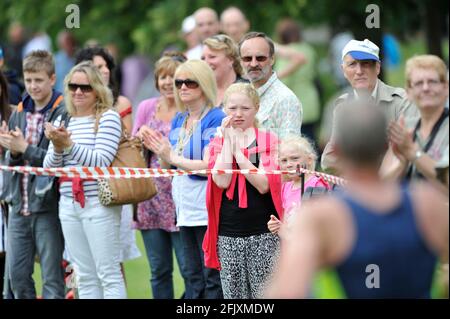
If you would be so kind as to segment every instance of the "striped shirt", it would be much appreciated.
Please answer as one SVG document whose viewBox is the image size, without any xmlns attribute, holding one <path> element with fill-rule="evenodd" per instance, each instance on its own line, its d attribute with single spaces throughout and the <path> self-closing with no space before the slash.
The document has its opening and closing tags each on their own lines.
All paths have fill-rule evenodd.
<svg viewBox="0 0 450 319">
<path fill-rule="evenodd" d="M 73 147 L 69 153 L 55 153 L 53 143 L 50 143 L 47 154 L 44 160 L 44 167 L 72 167 L 76 166 L 97 167 L 106 167 L 110 166 L 117 152 L 121 135 L 121 121 L 118 113 L 111 109 L 103 114 L 100 119 L 97 134 L 94 130 L 95 122 L 95 116 L 79 117 L 72 117 L 69 122 L 68 126 L 68 130 L 72 133 L 71 138 L 74 143 Z M 98 190 L 97 181 L 86 181 L 83 183 L 85 196 L 90 197 L 94 197 L 98 196 Z M 72 182 L 63 182 L 60 186 L 60 192 L 62 196 L 72 197 Z M 59 126 L 61 121 L 61 116 L 55 120 L 54 126 Z"/>
</svg>

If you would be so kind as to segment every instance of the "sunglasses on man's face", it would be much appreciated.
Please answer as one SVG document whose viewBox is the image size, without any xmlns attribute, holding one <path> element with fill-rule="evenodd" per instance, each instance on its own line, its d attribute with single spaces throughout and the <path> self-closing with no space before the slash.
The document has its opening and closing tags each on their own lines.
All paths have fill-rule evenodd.
<svg viewBox="0 0 450 319">
<path fill-rule="evenodd" d="M 92 92 L 93 89 L 91 85 L 87 84 L 83 84 L 70 83 L 68 84 L 68 88 L 71 92 L 75 92 L 79 89 L 78 88 L 82 91 L 80 92 L 87 93 Z"/>
<path fill-rule="evenodd" d="M 195 89 L 199 87 L 199 83 L 193 80 L 187 79 L 185 80 L 175 79 L 175 85 L 177 89 L 181 89 L 181 88 L 184 83 L 186 87 L 190 89 Z"/>
<path fill-rule="evenodd" d="M 255 56 L 254 58 L 255 58 L 257 62 L 264 62 L 269 58 L 266 56 Z M 246 63 L 253 61 L 253 56 L 245 56 L 241 58 L 243 62 L 247 62 Z"/>
</svg>

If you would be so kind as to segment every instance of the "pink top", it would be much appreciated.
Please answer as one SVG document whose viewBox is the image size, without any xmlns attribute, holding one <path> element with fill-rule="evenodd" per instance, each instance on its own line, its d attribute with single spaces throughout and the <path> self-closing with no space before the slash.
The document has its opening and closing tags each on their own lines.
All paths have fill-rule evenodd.
<svg viewBox="0 0 450 319">
<path fill-rule="evenodd" d="M 294 182 L 285 182 L 282 186 L 282 201 L 283 209 L 285 216 L 285 220 L 290 217 L 291 213 L 290 213 L 294 207 L 299 206 L 301 202 L 301 187 L 294 188 Z M 330 190 L 330 186 L 323 178 L 315 176 L 311 176 L 305 183 L 304 187 L 305 191 L 308 187 L 324 187 Z"/>
<path fill-rule="evenodd" d="M 138 204 L 137 217 L 138 221 L 134 223 L 134 228 L 139 229 L 162 229 L 169 232 L 177 231 L 178 229 L 175 225 L 175 205 L 172 198 L 171 183 L 171 179 L 164 177 L 155 177 L 153 180 L 157 186 L 158 192 L 156 196 L 151 199 Z M 164 136 L 168 136 L 172 124 L 155 118 L 159 98 L 152 98 L 142 101 L 139 105 L 135 120 L 133 127 L 133 135 L 136 135 L 139 129 L 145 124 L 152 129 L 158 131 Z M 152 152 L 148 163 L 148 167 L 155 168 L 159 168 L 160 166 L 155 155 Z"/>
</svg>

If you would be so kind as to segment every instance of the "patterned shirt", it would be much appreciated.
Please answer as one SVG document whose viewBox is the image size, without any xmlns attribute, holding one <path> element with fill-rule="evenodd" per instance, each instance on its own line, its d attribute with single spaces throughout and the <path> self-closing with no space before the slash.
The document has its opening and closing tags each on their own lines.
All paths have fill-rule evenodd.
<svg viewBox="0 0 450 319">
<path fill-rule="evenodd" d="M 303 114 L 302 105 L 294 93 L 284 84 L 279 79 L 274 71 L 272 75 L 269 79 L 262 87 L 258 88 L 258 92 L 260 97 L 260 107 L 257 114 L 257 118 L 261 127 L 274 132 L 280 138 L 282 138 L 289 134 L 300 135 L 301 131 L 302 118 Z"/>
<path fill-rule="evenodd" d="M 38 112 L 34 113 L 28 112 L 26 115 L 26 120 L 27 124 L 25 132 L 25 138 L 26 142 L 30 145 L 38 145 L 43 129 L 44 119 L 44 115 Z M 22 205 L 21 214 L 25 216 L 31 215 L 28 209 L 28 193 L 27 189 L 29 180 L 29 174 L 24 174 L 22 178 Z M 25 166 L 28 166 L 28 162 L 25 160 Z"/>
<path fill-rule="evenodd" d="M 153 180 L 158 190 L 157 195 L 151 199 L 138 204 L 137 219 L 133 226 L 137 229 L 162 229 L 169 232 L 177 231 L 178 229 L 175 225 L 176 216 L 175 205 L 172 198 L 172 187 L 171 179 L 166 177 L 155 177 Z M 154 118 L 157 111 L 158 97 L 142 101 L 138 108 L 133 130 L 133 135 L 136 135 L 140 128 L 145 125 L 154 130 L 159 132 L 164 136 L 168 136 L 171 128 L 171 122 L 167 122 Z M 148 167 L 155 168 L 160 168 L 158 161 L 158 157 L 153 153 L 146 151 L 148 156 Z"/>
</svg>

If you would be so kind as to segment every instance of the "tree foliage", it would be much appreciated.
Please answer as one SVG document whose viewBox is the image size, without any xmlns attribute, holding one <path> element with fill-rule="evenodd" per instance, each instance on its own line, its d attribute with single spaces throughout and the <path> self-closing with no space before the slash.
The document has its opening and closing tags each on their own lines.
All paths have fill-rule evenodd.
<svg viewBox="0 0 450 319">
<path fill-rule="evenodd" d="M 123 54 L 134 52 L 157 55 L 166 47 L 172 44 L 183 45 L 178 33 L 183 18 L 191 14 L 199 7 L 208 6 L 216 9 L 219 13 L 228 6 L 237 5 L 246 13 L 252 25 L 252 29 L 263 31 L 272 35 L 278 18 L 289 16 L 301 21 L 306 26 L 326 23 L 334 30 L 345 28 L 352 30 L 357 37 L 362 37 L 369 31 L 365 28 L 366 6 L 372 3 L 379 5 L 381 14 L 382 29 L 388 29 L 402 37 L 423 27 L 423 8 L 428 5 L 437 6 L 445 19 L 448 12 L 448 1 L 444 0 L 429 1 L 421 0 L 405 0 L 401 1 L 381 0 L 362 0 L 350 2 L 346 0 L 250 0 L 237 2 L 226 0 L 222 1 L 216 0 L 93 0 L 1 0 L 0 5 L 0 35 L 3 43 L 7 32 L 7 28 L 11 21 L 18 20 L 32 31 L 45 30 L 54 39 L 58 31 L 64 29 L 67 15 L 65 11 L 66 6 L 73 3 L 80 7 L 80 29 L 71 29 L 81 42 L 94 38 L 105 44 L 113 41 L 121 49 Z"/>
</svg>

